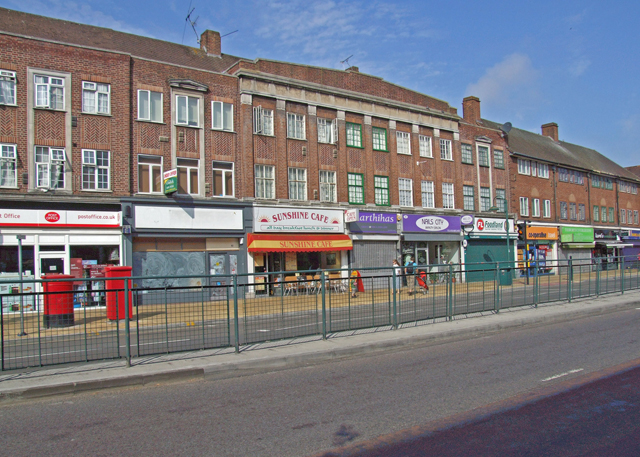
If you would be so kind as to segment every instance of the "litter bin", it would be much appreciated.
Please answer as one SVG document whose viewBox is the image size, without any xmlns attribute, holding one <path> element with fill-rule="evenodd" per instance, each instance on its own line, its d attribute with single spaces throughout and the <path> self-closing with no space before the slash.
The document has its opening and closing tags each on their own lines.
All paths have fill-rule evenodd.
<svg viewBox="0 0 640 457">
<path fill-rule="evenodd" d="M 74 325 L 73 285 L 73 281 L 50 281 L 54 279 L 74 279 L 74 276 L 61 274 L 47 274 L 42 276 L 43 281 L 44 301 L 44 311 L 43 324 L 45 328 L 51 328 L 68 327 Z"/>
<path fill-rule="evenodd" d="M 499 275 L 499 284 L 502 286 L 507 286 L 512 285 L 512 278 L 511 269 L 509 268 L 500 268 Z"/>
<path fill-rule="evenodd" d="M 125 280 L 122 278 L 131 277 L 132 267 L 128 266 L 110 266 L 105 268 L 105 281 L 107 317 L 110 320 L 121 320 L 126 318 L 125 307 L 125 292 L 124 294 Z M 129 289 L 129 310 L 128 317 L 132 318 L 132 293 Z M 109 279 L 111 278 L 120 278 L 118 279 Z M 129 283 L 129 288 L 131 287 L 131 283 Z"/>
</svg>

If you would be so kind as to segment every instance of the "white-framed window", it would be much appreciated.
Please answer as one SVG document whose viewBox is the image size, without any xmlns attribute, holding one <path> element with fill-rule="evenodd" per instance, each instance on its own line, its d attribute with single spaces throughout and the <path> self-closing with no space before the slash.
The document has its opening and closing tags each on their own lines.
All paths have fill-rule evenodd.
<svg viewBox="0 0 640 457">
<path fill-rule="evenodd" d="M 482 145 L 478 145 L 478 165 L 484 167 L 488 167 L 490 166 L 489 155 L 489 147 L 487 146 Z"/>
<path fill-rule="evenodd" d="M 548 179 L 549 177 L 549 168 L 548 164 L 544 163 L 538 163 L 538 177 Z"/>
<path fill-rule="evenodd" d="M 419 135 L 419 153 L 420 157 L 429 157 L 429 158 L 433 157 L 432 152 L 432 148 L 431 137 L 423 135 Z"/>
<path fill-rule="evenodd" d="M 397 154 L 411 155 L 410 133 L 406 132 L 396 131 Z"/>
<path fill-rule="evenodd" d="M 336 181 L 336 172 L 334 171 L 320 170 L 319 174 L 320 182 L 320 201 L 325 202 L 337 202 Z"/>
<path fill-rule="evenodd" d="M 65 149 L 36 146 L 35 150 L 36 178 L 36 185 L 39 188 L 54 189 L 65 189 L 65 164 L 66 158 Z"/>
<path fill-rule="evenodd" d="M 292 113 L 287 113 L 287 138 L 300 139 L 304 140 L 306 138 L 305 131 L 305 117 L 306 116 Z"/>
<path fill-rule="evenodd" d="M 577 207 L 576 203 L 571 202 L 570 204 L 569 202 L 570 215 L 570 219 L 573 220 L 577 220 Z"/>
<path fill-rule="evenodd" d="M 599 209 L 600 207 L 596 205 L 594 205 L 593 210 L 593 218 L 594 222 L 598 222 L 600 221 L 600 217 L 599 215 L 600 211 Z"/>
<path fill-rule="evenodd" d="M 453 160 L 452 156 L 451 141 L 452 140 L 441 139 L 440 142 L 440 147 L 441 159 L 444 160 Z"/>
<path fill-rule="evenodd" d="M 185 194 L 195 195 L 199 194 L 199 160 L 195 159 L 177 158 L 178 188 L 178 193 Z"/>
<path fill-rule="evenodd" d="M 138 90 L 138 120 L 141 120 L 160 123 L 163 122 L 163 93 L 147 90 Z"/>
<path fill-rule="evenodd" d="M 534 198 L 532 202 L 532 217 L 540 217 L 540 199 L 536 198 Z"/>
<path fill-rule="evenodd" d="M 234 163 L 232 162 L 212 161 L 213 175 L 212 195 L 215 197 L 234 197 Z"/>
<path fill-rule="evenodd" d="M 362 148 L 362 125 L 356 123 L 346 122 L 346 146 L 351 147 Z"/>
<path fill-rule="evenodd" d="M 9 105 L 16 105 L 16 74 L 14 71 L 0 70 L 0 104 Z"/>
<path fill-rule="evenodd" d="M 568 207 L 567 202 L 562 202 L 561 200 L 560 205 L 560 219 L 566 220 L 567 218 L 568 220 Z"/>
<path fill-rule="evenodd" d="M 549 200 L 544 200 L 543 205 L 543 217 L 546 218 L 550 218 L 551 216 L 551 201 Z"/>
<path fill-rule="evenodd" d="M 64 80 L 63 78 L 40 75 L 34 75 L 35 83 L 35 107 L 40 108 L 47 108 L 57 110 L 64 110 Z"/>
<path fill-rule="evenodd" d="M 473 160 L 472 147 L 470 144 L 462 143 L 461 146 L 461 162 L 467 164 L 473 164 Z"/>
<path fill-rule="evenodd" d="M 176 95 L 176 125 L 183 125 L 193 127 L 199 127 L 199 98 L 183 95 Z"/>
<path fill-rule="evenodd" d="M 504 169 L 505 168 L 504 159 L 504 154 L 503 150 L 494 149 L 494 168 L 500 169 Z"/>
<path fill-rule="evenodd" d="M 448 209 L 455 209 L 454 190 L 454 183 L 442 183 L 442 190 L 443 208 Z"/>
<path fill-rule="evenodd" d="M 601 222 L 607 222 L 607 209 L 605 206 L 601 206 Z M 610 222 L 614 222 L 614 220 L 612 218 Z"/>
<path fill-rule="evenodd" d="M 110 114 L 110 84 L 82 81 L 82 109 L 83 113 L 102 114 Z"/>
<path fill-rule="evenodd" d="M 480 190 L 480 210 L 483 211 L 488 211 L 490 207 L 491 209 L 492 204 L 491 199 L 491 189 L 488 187 L 481 187 Z"/>
<path fill-rule="evenodd" d="M 467 211 L 475 211 L 475 205 L 474 188 L 473 186 L 463 185 L 463 209 Z"/>
<path fill-rule="evenodd" d="M 633 222 L 633 214 L 632 210 L 628 209 L 627 212 L 627 218 L 628 224 L 632 224 Z"/>
<path fill-rule="evenodd" d="M 138 193 L 161 193 L 163 189 L 162 156 L 158 156 L 138 155 Z"/>
<path fill-rule="evenodd" d="M 422 207 L 427 208 L 435 208 L 434 183 L 433 181 L 421 181 L 421 189 L 422 203 Z"/>
<path fill-rule="evenodd" d="M 586 209 L 585 204 L 579 204 L 578 207 L 578 220 L 583 221 L 587 220 L 586 219 Z"/>
<path fill-rule="evenodd" d="M 527 197 L 521 197 L 519 198 L 520 208 L 520 215 L 523 216 L 529 216 L 529 201 Z"/>
<path fill-rule="evenodd" d="M 524 175 L 531 175 L 531 171 L 530 160 L 519 159 L 517 160 L 518 166 L 518 173 Z"/>
<path fill-rule="evenodd" d="M 350 204 L 364 204 L 364 178 L 363 174 L 359 173 L 348 173 L 348 200 Z"/>
<path fill-rule="evenodd" d="M 557 171 L 558 175 L 558 180 L 562 182 L 569 182 L 569 172 L 566 168 L 558 167 Z"/>
<path fill-rule="evenodd" d="M 403 207 L 412 207 L 413 205 L 412 180 L 412 179 L 403 178 L 399 178 L 398 182 L 399 198 L 399 205 Z"/>
<path fill-rule="evenodd" d="M 233 131 L 234 129 L 234 125 L 233 104 L 217 101 L 212 101 L 212 129 L 216 130 Z"/>
<path fill-rule="evenodd" d="M 621 224 L 625 224 L 626 222 L 626 211 L 625 209 L 621 209 L 620 212 L 620 222 Z"/>
<path fill-rule="evenodd" d="M 375 204 L 379 206 L 390 206 L 389 189 L 389 178 L 386 176 L 379 176 L 375 175 L 374 178 L 374 184 Z"/>
<path fill-rule="evenodd" d="M 93 150 L 82 149 L 82 190 L 110 190 L 110 155 L 109 151 Z"/>
<path fill-rule="evenodd" d="M 609 219 L 610 221 L 615 222 L 614 219 L 615 211 L 613 207 L 609 207 L 608 209 Z"/>
<path fill-rule="evenodd" d="M 496 188 L 495 191 L 496 203 L 498 207 L 502 210 L 507 210 L 506 190 L 501 188 Z"/>
<path fill-rule="evenodd" d="M 537 162 L 533 161 L 531 161 L 531 176 L 535 177 L 537 174 Z"/>
<path fill-rule="evenodd" d="M 17 187 L 17 156 L 16 145 L 10 144 L 0 144 L 0 187 Z"/>
<path fill-rule="evenodd" d="M 255 165 L 255 197 L 258 198 L 271 199 L 275 198 L 275 167 L 270 165 Z"/>
<path fill-rule="evenodd" d="M 258 134 L 272 136 L 274 135 L 273 120 L 273 109 L 264 109 L 260 106 L 253 107 L 253 116 L 254 126 L 253 133 Z"/>
<path fill-rule="evenodd" d="M 377 127 L 372 127 L 372 144 L 373 150 L 382 151 L 388 151 L 387 142 L 387 133 L 386 129 Z"/>
<path fill-rule="evenodd" d="M 291 166 L 288 170 L 289 192 L 289 200 L 298 200 L 302 201 L 307 200 L 307 176 L 306 169 L 302 168 L 291 168 Z"/>
<path fill-rule="evenodd" d="M 634 224 L 637 225 L 639 224 L 639 212 L 638 210 L 634 210 Z"/>
<path fill-rule="evenodd" d="M 338 133 L 338 129 L 337 120 L 335 119 L 317 118 L 318 138 L 318 143 L 333 144 L 337 143 Z"/>
</svg>

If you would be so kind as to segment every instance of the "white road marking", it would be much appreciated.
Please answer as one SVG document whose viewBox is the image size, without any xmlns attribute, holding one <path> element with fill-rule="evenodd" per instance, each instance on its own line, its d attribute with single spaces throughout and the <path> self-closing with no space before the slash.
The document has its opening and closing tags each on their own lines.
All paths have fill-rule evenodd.
<svg viewBox="0 0 640 457">
<path fill-rule="evenodd" d="M 577 369 L 571 370 L 567 372 L 552 376 L 548 378 L 542 380 L 542 382 L 546 382 L 552 380 L 565 376 L 583 371 L 584 369 L 580 368 L 582 369 Z"/>
</svg>

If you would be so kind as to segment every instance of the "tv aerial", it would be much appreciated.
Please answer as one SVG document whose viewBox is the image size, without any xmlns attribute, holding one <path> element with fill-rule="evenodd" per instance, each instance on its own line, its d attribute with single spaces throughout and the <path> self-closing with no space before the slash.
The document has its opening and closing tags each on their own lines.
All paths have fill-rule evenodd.
<svg viewBox="0 0 640 457">
<path fill-rule="evenodd" d="M 196 30 L 196 25 L 199 18 L 199 15 L 194 21 L 192 18 L 192 13 L 194 12 L 195 8 L 191 8 L 191 1 L 188 9 L 188 13 L 185 19 L 185 26 L 183 30 L 183 36 L 182 41 L 184 44 L 184 36 L 186 29 L 187 21 L 191 26 L 192 28 L 196 37 L 196 40 L 199 45 L 200 42 L 200 38 Z"/>
<path fill-rule="evenodd" d="M 353 55 L 350 55 L 350 56 L 340 62 L 341 64 L 346 65 L 347 69 L 349 66 L 349 59 L 353 57 Z"/>
</svg>

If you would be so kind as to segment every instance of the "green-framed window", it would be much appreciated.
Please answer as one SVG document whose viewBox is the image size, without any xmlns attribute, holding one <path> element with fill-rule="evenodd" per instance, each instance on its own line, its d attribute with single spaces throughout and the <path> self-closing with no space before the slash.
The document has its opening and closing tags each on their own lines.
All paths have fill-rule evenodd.
<svg viewBox="0 0 640 457">
<path fill-rule="evenodd" d="M 348 147 L 352 147 L 361 148 L 363 147 L 362 138 L 362 125 L 354 123 L 346 122 L 346 143 Z"/>
<path fill-rule="evenodd" d="M 601 222 L 607 222 L 607 208 L 603 206 L 601 206 Z M 611 222 L 613 222 L 612 220 Z"/>
<path fill-rule="evenodd" d="M 463 209 L 467 211 L 475 211 L 475 207 L 474 188 L 473 186 L 463 185 Z"/>
<path fill-rule="evenodd" d="M 372 127 L 372 134 L 373 150 L 382 151 L 388 152 L 387 141 L 387 132 L 385 128 Z"/>
<path fill-rule="evenodd" d="M 489 148 L 488 146 L 478 145 L 478 165 L 482 167 L 489 167 Z"/>
<path fill-rule="evenodd" d="M 505 168 L 504 159 L 504 153 L 502 150 L 494 149 L 494 167 L 498 169 L 503 169 Z M 548 166 L 547 168 L 547 172 L 546 176 L 548 179 Z"/>
<path fill-rule="evenodd" d="M 615 212 L 613 207 L 609 207 L 608 210 L 609 215 L 609 219 L 611 222 L 615 222 L 614 220 L 614 216 Z"/>
<path fill-rule="evenodd" d="M 600 219 L 599 212 L 600 207 L 596 205 L 594 205 L 593 210 L 593 221 L 598 222 L 599 222 Z"/>
<path fill-rule="evenodd" d="M 472 146 L 468 144 L 463 143 L 462 145 L 461 143 L 461 162 L 467 164 L 473 164 L 473 159 Z"/>
<path fill-rule="evenodd" d="M 374 178 L 375 204 L 379 206 L 390 206 L 389 191 L 389 178 L 386 176 L 379 176 L 375 175 Z"/>
<path fill-rule="evenodd" d="M 350 204 L 364 204 L 364 175 L 360 173 L 348 173 L 348 196 Z"/>
</svg>

